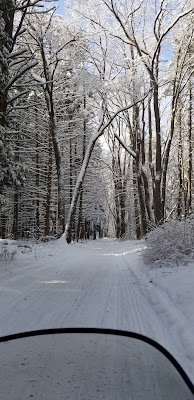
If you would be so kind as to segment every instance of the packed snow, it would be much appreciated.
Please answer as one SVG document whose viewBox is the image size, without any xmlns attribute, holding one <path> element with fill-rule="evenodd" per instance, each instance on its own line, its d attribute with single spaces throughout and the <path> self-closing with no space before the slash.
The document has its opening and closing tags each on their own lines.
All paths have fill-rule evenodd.
<svg viewBox="0 0 194 400">
<path fill-rule="evenodd" d="M 7 240 L 0 240 L 0 305 L 0 336 L 30 330 L 61 327 L 94 327 L 119 329 L 134 331 L 150 337 L 168 349 L 182 366 L 190 378 L 194 383 L 194 313 L 193 309 L 194 299 L 193 285 L 194 281 L 194 265 L 154 268 L 145 265 L 142 260 L 142 250 L 146 245 L 146 241 L 125 241 L 113 239 L 104 239 L 79 243 L 66 244 L 64 237 L 48 243 L 18 242 Z"/>
</svg>

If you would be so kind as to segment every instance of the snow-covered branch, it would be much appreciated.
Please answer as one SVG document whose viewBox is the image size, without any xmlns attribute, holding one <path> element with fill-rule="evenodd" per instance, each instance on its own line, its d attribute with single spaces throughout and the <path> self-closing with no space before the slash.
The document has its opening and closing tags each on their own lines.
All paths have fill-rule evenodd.
<svg viewBox="0 0 194 400">
<path fill-rule="evenodd" d="M 114 133 L 114 134 L 117 139 L 126 151 L 134 158 L 136 158 L 137 155 L 136 154 L 133 150 L 129 148 L 120 136 L 115 132 Z"/>
<path fill-rule="evenodd" d="M 7 104 L 11 104 L 12 103 L 20 97 L 26 94 L 28 94 L 29 91 L 27 90 L 23 90 L 25 91 L 22 91 L 17 94 L 11 98 L 7 101 Z"/>
<path fill-rule="evenodd" d="M 21 50 L 20 50 L 10 53 L 7 58 L 9 59 L 13 59 L 22 55 L 28 51 L 28 49 L 23 49 Z"/>
<path fill-rule="evenodd" d="M 17 80 L 29 70 L 38 64 L 38 61 L 35 60 L 33 61 L 29 64 L 22 68 L 11 80 L 7 85 L 5 89 L 8 90 L 10 89 Z"/>
<path fill-rule="evenodd" d="M 162 41 L 164 38 L 172 29 L 182 18 L 188 15 L 194 11 L 194 7 L 193 7 L 188 10 L 180 14 L 168 27 L 163 33 L 159 39 L 153 56 L 152 63 L 152 68 L 153 68 L 156 56 L 159 49 L 161 45 Z"/>
</svg>

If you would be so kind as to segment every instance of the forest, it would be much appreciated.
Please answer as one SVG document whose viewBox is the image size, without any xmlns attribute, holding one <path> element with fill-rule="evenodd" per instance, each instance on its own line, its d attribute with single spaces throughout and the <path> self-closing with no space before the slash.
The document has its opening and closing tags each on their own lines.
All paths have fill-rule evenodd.
<svg viewBox="0 0 194 400">
<path fill-rule="evenodd" d="M 194 9 L 193 0 L 65 0 L 64 5 L 64 15 L 57 14 L 57 1 L 27 0 L 0 0 L 0 238 L 20 239 L 29 237 L 44 240 L 61 236 L 65 231 L 66 241 L 100 238 L 106 236 L 131 239 L 142 238 L 155 227 L 171 219 L 181 221 L 192 217 L 194 189 L 193 181 L 194 111 Z"/>
</svg>

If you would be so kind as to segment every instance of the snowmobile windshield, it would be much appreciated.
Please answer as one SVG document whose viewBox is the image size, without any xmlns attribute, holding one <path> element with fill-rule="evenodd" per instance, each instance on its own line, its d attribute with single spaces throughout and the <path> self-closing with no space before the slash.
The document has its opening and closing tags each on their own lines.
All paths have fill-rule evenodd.
<svg viewBox="0 0 194 400">
<path fill-rule="evenodd" d="M 0 339 L 0 400 L 25 400 L 29 399 L 62 400 L 90 400 L 94 399 L 117 400 L 121 399 L 162 400 L 190 400 L 194 398 L 194 388 L 190 380 L 175 359 L 163 348 L 155 342 L 141 335 L 128 332 L 96 329 L 57 329 L 51 330 L 32 332 L 4 337 Z"/>
</svg>

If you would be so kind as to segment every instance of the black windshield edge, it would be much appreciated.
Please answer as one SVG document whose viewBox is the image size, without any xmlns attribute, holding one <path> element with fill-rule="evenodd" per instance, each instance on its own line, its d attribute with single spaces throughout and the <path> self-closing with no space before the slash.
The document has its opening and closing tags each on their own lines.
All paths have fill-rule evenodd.
<svg viewBox="0 0 194 400">
<path fill-rule="evenodd" d="M 194 386 L 193 384 L 183 369 L 174 357 L 161 345 L 152 339 L 141 334 L 129 331 L 117 330 L 112 329 L 94 328 L 55 328 L 53 329 L 47 329 L 31 331 L 18 333 L 0 337 L 0 343 L 23 338 L 38 336 L 57 334 L 79 333 L 98 334 L 111 335 L 127 337 L 137 339 L 149 344 L 154 347 L 166 356 L 168 360 L 172 363 L 179 373 L 191 391 L 194 396 Z"/>
</svg>

